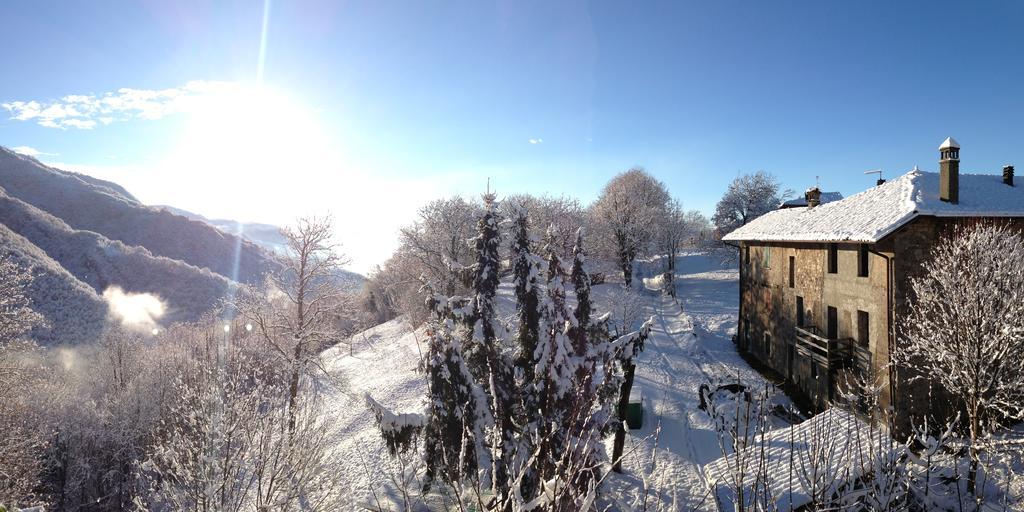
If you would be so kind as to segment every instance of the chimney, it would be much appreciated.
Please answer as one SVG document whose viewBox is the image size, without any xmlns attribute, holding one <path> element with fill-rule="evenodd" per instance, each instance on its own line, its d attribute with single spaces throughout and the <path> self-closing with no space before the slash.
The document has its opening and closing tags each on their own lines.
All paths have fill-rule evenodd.
<svg viewBox="0 0 1024 512">
<path fill-rule="evenodd" d="M 1010 186 L 1014 186 L 1014 166 L 1010 165 L 1005 165 L 1003 168 L 1003 183 Z"/>
<path fill-rule="evenodd" d="M 959 154 L 960 146 L 952 137 L 948 137 L 940 146 L 940 186 L 939 195 L 941 200 L 954 204 L 958 204 L 959 166 Z"/>
<path fill-rule="evenodd" d="M 820 205 L 820 199 L 821 193 L 819 187 L 813 187 L 808 189 L 805 193 L 805 197 L 807 204 L 808 208 L 813 208 Z"/>
</svg>

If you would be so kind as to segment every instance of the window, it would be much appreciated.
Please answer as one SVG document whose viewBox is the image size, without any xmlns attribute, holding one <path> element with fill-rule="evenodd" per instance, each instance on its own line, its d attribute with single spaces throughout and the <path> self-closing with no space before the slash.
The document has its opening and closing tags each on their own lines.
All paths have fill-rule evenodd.
<svg viewBox="0 0 1024 512">
<path fill-rule="evenodd" d="M 771 246 L 764 246 L 763 254 L 764 254 L 763 261 L 763 265 L 766 269 L 771 267 Z"/>
<path fill-rule="evenodd" d="M 857 311 L 857 339 L 860 346 L 865 348 L 869 348 L 869 313 L 862 311 Z"/>
<path fill-rule="evenodd" d="M 833 243 L 828 245 L 828 273 L 834 274 L 838 273 L 838 245 Z"/>
<path fill-rule="evenodd" d="M 788 259 L 789 263 L 789 270 L 788 283 L 790 288 L 795 288 L 795 257 L 790 255 Z"/>
<path fill-rule="evenodd" d="M 796 299 L 796 321 L 798 327 L 804 327 L 804 302 L 803 297 L 797 296 Z"/>
<path fill-rule="evenodd" d="M 867 244 L 861 244 L 859 248 L 858 255 L 858 277 L 868 277 L 869 273 L 869 252 Z"/>
<path fill-rule="evenodd" d="M 771 358 L 771 343 L 772 339 L 770 333 L 764 333 L 764 352 L 767 357 Z"/>
<path fill-rule="evenodd" d="M 832 339 L 838 339 L 838 319 L 837 308 L 828 305 L 827 310 L 827 338 Z"/>
</svg>

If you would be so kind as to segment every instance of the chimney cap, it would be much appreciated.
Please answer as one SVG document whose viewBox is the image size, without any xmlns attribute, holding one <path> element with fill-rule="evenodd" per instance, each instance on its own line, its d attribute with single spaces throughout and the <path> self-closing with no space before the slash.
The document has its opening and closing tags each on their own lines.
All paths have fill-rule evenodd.
<svg viewBox="0 0 1024 512">
<path fill-rule="evenodd" d="M 960 147 L 956 140 L 951 137 L 947 137 L 939 147 L 940 150 L 945 149 L 960 149 Z"/>
</svg>

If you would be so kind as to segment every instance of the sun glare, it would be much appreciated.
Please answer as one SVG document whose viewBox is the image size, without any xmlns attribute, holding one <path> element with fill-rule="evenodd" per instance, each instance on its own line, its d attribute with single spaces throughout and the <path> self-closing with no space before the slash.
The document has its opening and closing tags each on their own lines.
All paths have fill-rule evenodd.
<svg viewBox="0 0 1024 512">
<path fill-rule="evenodd" d="M 329 146 L 321 125 L 311 109 L 280 91 L 263 86 L 241 85 L 202 97 L 193 105 L 176 148 L 164 164 L 168 172 L 187 175 L 193 179 L 188 181 L 198 186 L 189 191 L 190 195 L 209 195 L 208 199 L 226 201 L 243 196 L 250 200 L 260 198 L 252 196 L 272 190 L 279 192 L 290 187 L 288 177 L 300 172 L 321 167 L 331 160 Z M 268 188 L 266 183 L 276 183 L 280 185 Z"/>
</svg>

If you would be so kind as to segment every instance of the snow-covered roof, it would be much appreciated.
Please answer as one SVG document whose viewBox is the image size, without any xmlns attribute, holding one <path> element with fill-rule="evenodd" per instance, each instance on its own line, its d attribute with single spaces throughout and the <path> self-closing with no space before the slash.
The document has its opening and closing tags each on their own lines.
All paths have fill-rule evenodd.
<svg viewBox="0 0 1024 512">
<path fill-rule="evenodd" d="M 960 147 L 956 140 L 951 137 L 947 137 L 940 146 L 939 149 L 960 149 Z"/>
<path fill-rule="evenodd" d="M 780 204 L 780 208 L 785 208 L 802 207 L 807 206 L 806 196 L 796 198 L 785 201 Z M 821 192 L 820 197 L 820 204 L 837 201 L 843 199 L 843 197 L 841 193 L 837 191 L 831 192 Z"/>
<path fill-rule="evenodd" d="M 744 450 L 724 456 L 704 466 L 704 473 L 717 501 L 725 505 L 726 509 L 733 509 L 736 491 L 742 481 L 745 501 L 749 502 L 756 495 L 753 491 L 754 485 L 766 485 L 760 478 L 758 464 L 763 458 L 769 478 L 767 484 L 771 496 L 775 499 L 778 510 L 791 510 L 808 504 L 816 497 L 829 494 L 843 484 L 854 480 L 871 470 L 874 457 L 893 448 L 887 433 L 874 429 L 850 411 L 831 408 L 798 425 L 771 430 L 761 438 L 756 438 Z M 738 469 L 745 470 L 741 481 Z"/>
<path fill-rule="evenodd" d="M 725 241 L 859 242 L 875 243 L 918 216 L 957 217 L 1024 217 L 1024 186 L 1007 186 L 998 175 L 959 174 L 959 203 L 953 204 L 939 200 L 939 174 L 914 169 L 903 176 L 849 197 L 812 208 L 788 208 L 771 211 L 723 237 Z"/>
</svg>

